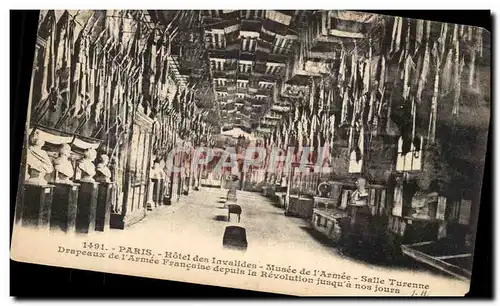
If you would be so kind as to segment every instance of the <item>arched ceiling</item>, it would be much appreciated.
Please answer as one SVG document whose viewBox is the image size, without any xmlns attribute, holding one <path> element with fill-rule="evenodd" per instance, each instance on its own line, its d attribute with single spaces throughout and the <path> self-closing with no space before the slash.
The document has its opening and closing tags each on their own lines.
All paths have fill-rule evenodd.
<svg viewBox="0 0 500 306">
<path fill-rule="evenodd" d="M 178 62 L 179 69 L 174 73 L 187 86 L 197 86 L 197 106 L 211 110 L 206 117 L 224 130 L 238 127 L 247 132 L 259 131 L 266 132 L 279 123 L 282 114 L 292 110 L 295 99 L 304 95 L 312 78 L 320 78 L 331 73 L 338 66 L 337 59 L 342 46 L 347 50 L 357 43 L 362 53 L 364 42 L 372 37 L 376 27 L 381 24 L 382 16 L 366 13 L 343 11 L 281 10 L 231 10 L 173 11 L 150 11 L 154 21 L 161 23 L 164 27 L 177 30 L 172 47 L 172 59 Z"/>
</svg>

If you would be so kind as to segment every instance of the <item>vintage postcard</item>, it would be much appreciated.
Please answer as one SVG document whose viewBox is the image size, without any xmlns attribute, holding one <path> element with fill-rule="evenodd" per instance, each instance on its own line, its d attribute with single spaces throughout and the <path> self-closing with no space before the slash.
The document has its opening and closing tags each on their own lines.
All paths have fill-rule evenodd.
<svg viewBox="0 0 500 306">
<path fill-rule="evenodd" d="M 490 33 L 483 28 L 351 11 L 333 10 L 49 10 L 40 12 L 24 145 L 10 258 L 23 262 L 301 296 L 462 296 L 469 291 L 491 107 L 490 86 Z"/>
</svg>

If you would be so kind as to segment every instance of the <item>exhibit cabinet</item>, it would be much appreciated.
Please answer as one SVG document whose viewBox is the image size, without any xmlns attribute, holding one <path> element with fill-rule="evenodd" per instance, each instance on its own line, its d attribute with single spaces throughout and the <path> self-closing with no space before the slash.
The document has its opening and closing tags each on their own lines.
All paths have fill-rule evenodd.
<svg viewBox="0 0 500 306">
<path fill-rule="evenodd" d="M 126 162 L 123 175 L 124 180 L 123 185 L 118 192 L 118 199 L 117 203 L 118 207 L 111 215 L 111 227 L 122 229 L 135 223 L 143 219 L 146 214 L 149 188 L 148 184 L 150 183 L 149 174 L 151 166 L 152 146 L 152 129 L 154 121 L 141 112 L 136 112 L 132 126 L 131 134 L 129 139 L 126 157 L 120 158 L 118 162 Z"/>
</svg>

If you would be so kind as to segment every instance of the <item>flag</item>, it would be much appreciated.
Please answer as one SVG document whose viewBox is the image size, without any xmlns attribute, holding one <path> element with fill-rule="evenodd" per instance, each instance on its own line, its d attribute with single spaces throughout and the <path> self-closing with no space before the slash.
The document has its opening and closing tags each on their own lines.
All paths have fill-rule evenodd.
<svg viewBox="0 0 500 306">
<path fill-rule="evenodd" d="M 409 98 L 410 90 L 410 82 L 411 74 L 413 66 L 413 62 L 411 56 L 407 54 L 404 67 L 404 81 L 403 96 L 404 100 Z"/>
<path fill-rule="evenodd" d="M 399 51 L 401 42 L 402 30 L 403 18 L 401 17 L 395 17 L 395 19 L 393 29 L 391 45 L 390 54 L 393 54 Z"/>
<path fill-rule="evenodd" d="M 472 51 L 470 63 L 469 65 L 470 67 L 468 81 L 469 86 L 471 86 L 472 87 L 474 82 L 475 68 L 476 54 L 475 50 L 473 51 Z"/>
<path fill-rule="evenodd" d="M 312 115 L 314 107 L 314 102 L 315 104 L 314 97 L 315 99 L 316 90 L 315 85 L 314 78 L 311 77 L 310 93 L 309 102 L 309 107 L 310 115 Z"/>
<path fill-rule="evenodd" d="M 51 91 L 51 90 L 55 85 L 55 51 L 56 29 L 56 19 L 54 10 L 49 10 L 41 26 L 47 31 L 47 38 L 46 47 L 44 50 L 43 60 L 42 83 L 41 93 L 42 99 L 46 99 Z"/>
<path fill-rule="evenodd" d="M 424 20 L 417 20 L 416 36 L 415 41 L 415 54 L 418 50 L 422 42 L 424 29 Z"/>
<path fill-rule="evenodd" d="M 62 110 L 69 110 L 71 97 L 70 93 L 71 63 L 74 21 L 70 19 L 69 12 L 65 10 L 57 24 L 57 36 L 55 43 L 57 47 L 56 63 L 57 87 L 59 92 L 63 99 Z"/>
<path fill-rule="evenodd" d="M 429 143 L 434 143 L 435 139 L 436 124 L 437 116 L 437 105 L 439 92 L 440 74 L 440 69 L 441 61 L 440 56 L 438 56 L 437 44 L 435 43 L 433 47 L 433 54 L 436 61 L 435 66 L 436 66 L 435 70 L 436 70 L 434 82 L 434 87 L 432 99 L 431 104 L 431 109 L 429 122 L 428 135 Z"/>
<path fill-rule="evenodd" d="M 463 68 L 465 64 L 464 62 L 464 58 L 465 57 L 461 56 L 461 60 L 457 60 L 457 63 L 455 65 L 455 80 L 454 89 L 455 91 L 453 108 L 452 113 L 455 117 L 458 117 L 459 115 L 460 98 L 461 92 L 461 83 Z M 458 59 L 459 56 L 458 43 L 457 41 L 457 45 L 456 56 Z"/>
<path fill-rule="evenodd" d="M 422 68 L 422 69 L 418 83 L 417 94 L 417 102 L 420 103 L 423 90 L 426 84 L 427 79 L 429 71 L 430 59 L 430 52 L 428 42 L 426 42 L 424 57 Z"/>
<path fill-rule="evenodd" d="M 89 18 L 81 30 L 74 44 L 74 51 L 72 60 L 73 66 L 71 70 L 75 72 L 71 75 L 72 91 L 71 102 L 73 105 L 73 117 L 79 117 L 87 112 L 87 107 L 90 97 L 88 93 L 88 79 L 90 70 L 89 63 L 90 42 L 86 30 L 86 28 L 90 20 Z"/>
<path fill-rule="evenodd" d="M 444 56 L 445 52 L 446 43 L 448 31 L 448 24 L 446 23 L 442 23 L 442 27 L 440 37 L 438 40 L 440 47 L 440 55 L 441 57 Z"/>
</svg>

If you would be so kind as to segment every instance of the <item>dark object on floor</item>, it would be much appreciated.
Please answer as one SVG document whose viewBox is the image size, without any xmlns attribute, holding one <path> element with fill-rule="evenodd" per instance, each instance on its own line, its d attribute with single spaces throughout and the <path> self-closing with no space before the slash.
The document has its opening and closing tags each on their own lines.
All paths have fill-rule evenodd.
<svg viewBox="0 0 500 306">
<path fill-rule="evenodd" d="M 223 215 L 218 215 L 214 217 L 214 220 L 217 221 L 222 221 L 226 222 L 227 220 L 227 216 Z"/>
<path fill-rule="evenodd" d="M 246 234 L 246 229 L 242 227 L 236 226 L 227 226 L 224 233 L 223 240 L 223 246 L 226 247 L 241 249 L 245 249 L 249 246 L 248 245 Z"/>
<path fill-rule="evenodd" d="M 230 215 L 233 214 L 237 214 L 238 216 L 238 222 L 240 222 L 240 221 L 242 210 L 240 206 L 235 204 L 232 204 L 228 205 L 228 221 L 230 221 Z"/>
</svg>

